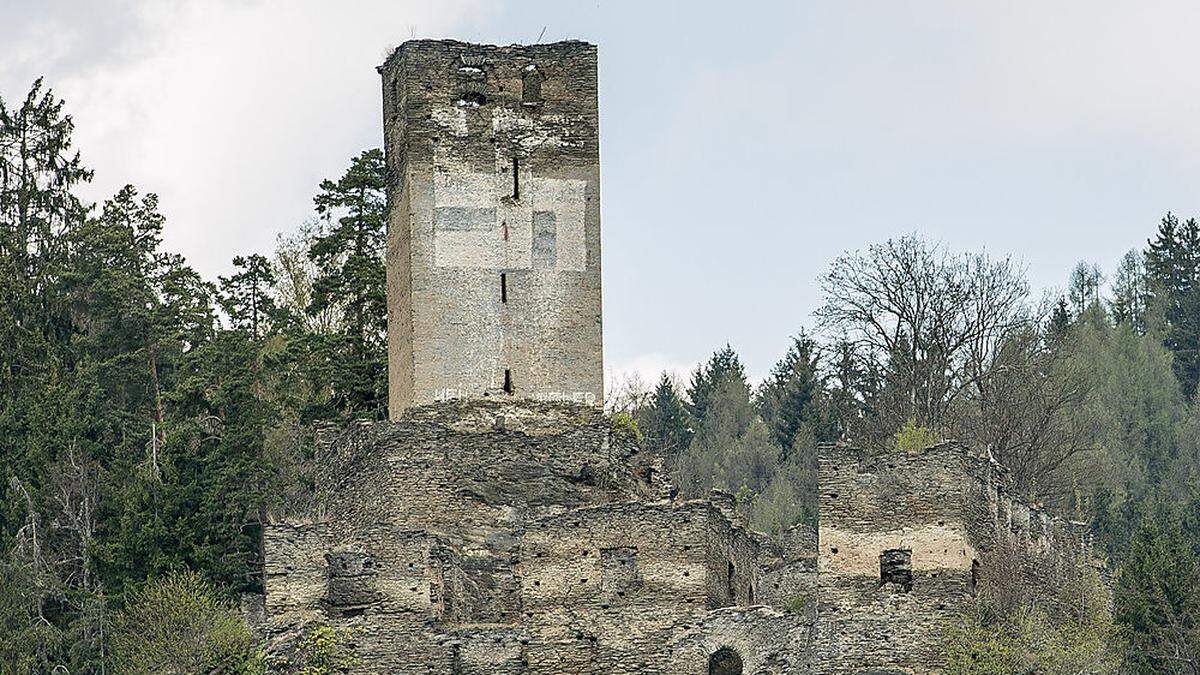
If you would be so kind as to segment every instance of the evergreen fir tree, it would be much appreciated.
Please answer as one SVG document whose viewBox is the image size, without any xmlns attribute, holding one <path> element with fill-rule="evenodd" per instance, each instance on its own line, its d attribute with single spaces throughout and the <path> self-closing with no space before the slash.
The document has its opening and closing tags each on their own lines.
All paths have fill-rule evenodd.
<svg viewBox="0 0 1200 675">
<path fill-rule="evenodd" d="M 233 259 L 233 264 L 239 271 L 232 276 L 220 278 L 221 293 L 219 302 L 234 328 L 248 334 L 252 339 L 257 340 L 263 335 L 273 317 L 275 306 L 268 290 L 275 284 L 275 277 L 268 260 L 260 255 L 251 255 L 247 257 L 238 256 Z"/>
<path fill-rule="evenodd" d="M 735 351 L 728 344 L 711 356 L 707 363 L 701 365 L 694 371 L 687 392 L 688 399 L 686 407 L 695 424 L 701 424 L 716 392 L 727 379 L 746 387 L 745 371 Z"/>
<path fill-rule="evenodd" d="M 638 413 L 639 421 L 638 425 L 645 439 L 645 447 L 669 458 L 675 457 L 689 444 L 692 432 L 687 412 L 669 376 L 664 371 L 651 397 L 649 404 Z"/>
</svg>

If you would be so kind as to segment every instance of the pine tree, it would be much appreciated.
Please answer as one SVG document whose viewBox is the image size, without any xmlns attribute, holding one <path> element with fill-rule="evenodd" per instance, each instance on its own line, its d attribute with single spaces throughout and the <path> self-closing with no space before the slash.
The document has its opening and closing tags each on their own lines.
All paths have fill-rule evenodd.
<svg viewBox="0 0 1200 675">
<path fill-rule="evenodd" d="M 308 312 L 314 316 L 335 308 L 340 315 L 340 331 L 337 335 L 314 337 L 314 348 L 326 357 L 333 396 L 333 410 L 340 414 L 380 415 L 386 406 L 386 304 L 384 255 L 386 231 L 386 165 L 381 150 L 367 150 L 353 159 L 346 173 L 337 181 L 323 180 L 315 200 L 317 213 L 325 219 L 327 227 L 313 242 L 308 254 L 318 268 Z"/>
<path fill-rule="evenodd" d="M 652 395 L 649 404 L 638 413 L 638 425 L 643 434 L 646 448 L 670 458 L 676 457 L 688 444 L 692 433 L 687 412 L 669 376 L 664 371 Z"/>
<path fill-rule="evenodd" d="M 221 294 L 219 302 L 234 328 L 246 333 L 254 340 L 258 340 L 265 332 L 273 317 L 275 306 L 268 290 L 275 284 L 275 278 L 269 262 L 265 257 L 256 254 L 246 257 L 238 256 L 233 259 L 234 266 L 240 271 L 229 277 L 220 277 Z"/>
</svg>

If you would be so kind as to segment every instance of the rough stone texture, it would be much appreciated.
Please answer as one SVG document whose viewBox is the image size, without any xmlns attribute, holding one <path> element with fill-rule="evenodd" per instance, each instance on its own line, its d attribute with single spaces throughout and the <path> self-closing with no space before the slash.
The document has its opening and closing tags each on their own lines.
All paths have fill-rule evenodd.
<svg viewBox="0 0 1200 675">
<path fill-rule="evenodd" d="M 285 662 L 309 627 L 320 622 L 349 630 L 360 673 L 736 674 L 936 672 L 942 664 L 941 636 L 988 585 L 1029 587 L 1040 598 L 1052 602 L 1064 577 L 1093 561 L 1086 530 L 1033 509 L 1011 495 L 999 467 L 986 456 L 949 443 L 914 454 L 875 454 L 843 447 L 823 447 L 819 461 L 820 527 L 796 526 L 774 541 L 741 525 L 732 495 L 716 491 L 706 500 L 678 501 L 663 477 L 663 458 L 650 456 L 594 405 L 601 402 L 599 222 L 595 47 L 580 42 L 500 48 L 452 42 L 405 42 L 381 68 L 391 185 L 388 276 L 392 422 L 320 431 L 318 507 L 307 521 L 271 523 L 263 531 L 265 597 L 245 598 L 246 620 L 266 637 L 271 663 Z"/>
<path fill-rule="evenodd" d="M 725 492 L 700 501 L 670 501 L 652 459 L 591 406 L 502 399 L 489 401 L 452 401 L 411 408 L 396 422 L 357 426 L 323 440 L 322 508 L 311 522 L 270 524 L 264 531 L 265 627 L 275 644 L 286 645 L 302 626 L 320 621 L 353 629 L 362 672 L 545 673 L 700 673 L 720 650 L 732 650 L 747 673 L 935 672 L 942 664 L 940 641 L 948 624 L 970 609 L 978 591 L 989 583 L 1025 584 L 1051 602 L 1070 568 L 1094 563 L 1086 531 L 1027 506 L 1009 494 L 1003 473 L 987 457 L 950 443 L 915 454 L 872 454 L 844 447 L 822 448 L 819 471 L 821 527 L 796 526 L 774 542 L 741 526 Z"/>
<path fill-rule="evenodd" d="M 407 406 L 447 399 L 506 395 L 600 405 L 603 397 L 598 116 L 596 46 L 575 41 L 541 45 L 500 47 L 448 41 L 417 40 L 404 43 L 381 65 L 385 146 L 390 176 L 388 257 L 390 413 L 394 419 Z"/>
<path fill-rule="evenodd" d="M 985 455 L 951 442 L 914 454 L 871 454 L 851 448 L 825 447 L 820 454 L 820 522 L 817 565 L 818 623 L 817 658 L 824 672 L 858 672 L 864 669 L 935 671 L 943 664 L 939 641 L 949 624 L 968 611 L 982 586 L 989 583 L 1015 583 L 1035 590 L 1043 601 L 1053 602 L 1069 568 L 1096 564 L 1087 530 L 1030 507 L 1011 495 L 999 466 Z"/>
<path fill-rule="evenodd" d="M 312 522 L 269 524 L 264 534 L 267 631 L 279 644 L 293 638 L 295 627 L 318 620 L 353 629 L 363 672 L 674 673 L 681 663 L 704 663 L 706 644 L 745 645 L 754 637 L 773 636 L 769 652 L 746 654 L 747 664 L 762 663 L 765 672 L 787 672 L 778 665 L 807 663 L 809 617 L 792 616 L 775 626 L 760 613 L 711 615 L 718 608 L 751 606 L 759 592 L 762 558 L 789 565 L 784 549 L 747 530 L 733 518 L 728 495 L 701 501 L 673 502 L 659 497 L 668 491 L 651 468 L 657 464 L 593 406 L 501 399 L 488 401 L 452 401 L 411 408 L 395 422 L 354 426 L 341 434 L 324 434 L 320 493 L 323 506 Z"/>
</svg>

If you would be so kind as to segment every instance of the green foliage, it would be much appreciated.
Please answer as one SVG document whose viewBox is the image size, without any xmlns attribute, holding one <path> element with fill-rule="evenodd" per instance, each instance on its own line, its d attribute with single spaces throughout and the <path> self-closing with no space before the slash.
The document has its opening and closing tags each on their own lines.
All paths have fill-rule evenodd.
<svg viewBox="0 0 1200 675">
<path fill-rule="evenodd" d="M 937 444 L 940 440 L 936 433 L 925 427 L 918 426 L 915 420 L 910 418 L 895 434 L 892 450 L 899 453 L 916 454 Z"/>
<path fill-rule="evenodd" d="M 616 412 L 610 416 L 610 423 L 613 431 L 617 434 L 638 442 L 642 441 L 642 435 L 639 430 L 637 422 L 631 414 L 626 412 Z"/>
<path fill-rule="evenodd" d="M 801 593 L 793 596 L 786 602 L 784 610 L 796 614 L 801 614 L 808 606 L 810 602 L 810 597 L 806 594 Z"/>
<path fill-rule="evenodd" d="M 670 377 L 664 372 L 651 396 L 649 404 L 636 412 L 639 427 L 644 435 L 646 448 L 672 460 L 687 447 L 692 435 L 692 430 L 688 413 Z"/>
<path fill-rule="evenodd" d="M 270 666 L 271 672 L 281 672 L 293 675 L 331 675 L 348 672 L 358 665 L 358 660 L 352 652 L 352 640 L 354 629 L 333 627 L 322 623 L 316 623 L 306 627 L 297 642 L 293 651 L 285 656 L 272 656 Z"/>
<path fill-rule="evenodd" d="M 1181 658 L 1194 659 L 1200 655 L 1200 598 L 1195 590 L 1200 586 L 1200 560 L 1195 549 L 1195 535 L 1188 536 L 1180 519 L 1176 515 L 1159 513 L 1145 518 L 1134 534 L 1116 586 L 1116 616 L 1126 628 L 1130 643 L 1128 662 L 1131 672 L 1190 672 L 1182 668 Z"/>
<path fill-rule="evenodd" d="M 1093 624 L 1076 622 L 1057 623 L 1043 610 L 1031 609 L 1009 623 L 988 624 L 977 621 L 965 621 L 948 632 L 945 648 L 947 663 L 946 673 L 958 675 L 1007 675 L 1015 673 L 1120 673 L 1119 644 L 1114 626 L 1107 622 Z"/>
<path fill-rule="evenodd" d="M 220 672 L 247 675 L 265 672 L 265 662 L 253 636 L 230 605 L 219 600 L 215 589 L 194 572 L 174 572 L 150 582 L 129 596 L 126 607 L 114 617 L 112 641 L 114 666 L 119 673 L 180 673 Z"/>
</svg>

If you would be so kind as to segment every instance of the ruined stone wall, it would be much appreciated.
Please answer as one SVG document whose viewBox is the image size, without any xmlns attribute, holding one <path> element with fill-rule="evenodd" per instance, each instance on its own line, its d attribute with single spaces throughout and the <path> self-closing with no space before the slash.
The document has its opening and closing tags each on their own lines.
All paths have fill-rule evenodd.
<svg viewBox="0 0 1200 675">
<path fill-rule="evenodd" d="M 820 452 L 820 525 L 818 541 L 819 661 L 823 672 L 855 672 L 862 668 L 899 669 L 922 663 L 924 671 L 934 671 L 941 662 L 940 637 L 970 601 L 972 562 L 977 558 L 965 523 L 964 502 L 968 491 L 962 453 L 954 446 L 938 446 L 919 454 L 891 453 L 874 456 L 852 448 L 826 447 Z M 909 561 L 908 578 L 885 575 L 883 556 L 892 550 Z"/>
<path fill-rule="evenodd" d="M 508 547 L 508 534 L 526 520 L 578 506 L 639 498 L 660 492 L 660 486 L 637 461 L 637 449 L 629 436 L 614 430 L 609 420 L 595 407 L 503 399 L 488 401 L 450 401 L 414 409 L 394 423 L 352 428 L 345 436 L 336 439 L 322 458 L 324 469 L 318 485 L 324 509 L 322 516 L 340 527 L 353 529 L 357 524 L 382 522 L 444 534 L 474 545 L 500 550 Z"/>
<path fill-rule="evenodd" d="M 325 434 L 324 508 L 313 522 L 269 524 L 264 533 L 267 630 L 276 644 L 293 639 L 297 627 L 317 621 L 352 629 L 361 672 L 560 673 L 674 673 L 686 662 L 703 669 L 714 644 L 743 651 L 748 663 L 764 663 L 765 672 L 796 672 L 778 665 L 808 663 L 810 617 L 792 614 L 772 628 L 762 612 L 708 619 L 713 609 L 754 604 L 760 592 L 763 551 L 782 560 L 779 548 L 737 523 L 728 494 L 689 503 L 661 500 L 663 485 L 645 479 L 648 465 L 606 417 L 590 406 L 508 401 L 450 401 L 411 409 L 397 422 L 355 426 L 340 435 Z"/>
<path fill-rule="evenodd" d="M 801 523 L 783 533 L 777 545 L 769 541 L 761 547 L 758 561 L 759 571 L 758 593 L 757 600 L 764 604 L 794 612 L 815 614 L 817 602 L 817 529 Z"/>
<path fill-rule="evenodd" d="M 1014 601 L 1033 603 L 1052 608 L 1064 602 L 1071 603 L 1071 590 L 1078 592 L 1078 584 L 1102 581 L 1105 564 L 1096 554 L 1092 535 L 1086 524 L 1067 521 L 1024 501 L 1010 489 L 1007 474 L 984 454 L 966 451 L 966 468 L 970 477 L 965 505 L 966 523 L 980 563 L 975 572 L 978 596 L 987 602 Z"/>
<path fill-rule="evenodd" d="M 503 394 L 595 404 L 602 403 L 598 102 L 595 46 L 580 42 L 501 47 L 419 39 L 402 44 L 382 66 L 385 144 L 390 176 L 388 261 L 390 410 L 394 419 L 404 408 L 441 399 Z"/>
<path fill-rule="evenodd" d="M 817 651 L 820 672 L 851 672 L 865 668 L 911 672 L 936 672 L 943 663 L 942 643 L 948 627 L 974 608 L 985 592 L 1020 593 L 1024 601 L 1053 602 L 1067 581 L 1075 578 L 1093 562 L 1087 529 L 1032 508 L 1013 495 L 999 466 L 986 455 L 951 442 L 916 453 L 871 453 L 844 447 L 824 447 L 820 454 L 820 519 L 817 585 L 820 618 Z"/>
</svg>

